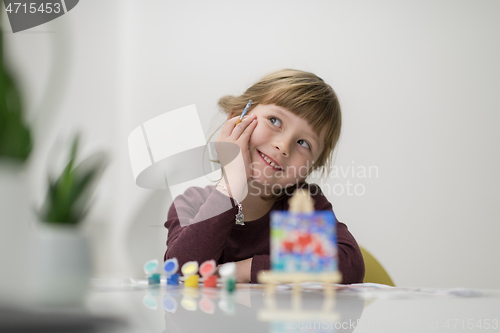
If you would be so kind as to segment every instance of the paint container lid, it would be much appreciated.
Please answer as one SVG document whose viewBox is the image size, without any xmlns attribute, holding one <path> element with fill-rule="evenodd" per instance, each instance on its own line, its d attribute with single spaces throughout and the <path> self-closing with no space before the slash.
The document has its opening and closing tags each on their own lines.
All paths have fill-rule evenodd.
<svg viewBox="0 0 500 333">
<path fill-rule="evenodd" d="M 198 273 L 198 262 L 196 261 L 189 261 L 184 264 L 181 269 L 182 273 L 185 277 L 188 277 Z"/>
<path fill-rule="evenodd" d="M 230 262 L 222 265 L 219 269 L 219 273 L 221 277 L 226 278 L 232 276 L 234 276 L 236 273 L 236 265 L 234 262 Z"/>
<path fill-rule="evenodd" d="M 169 259 L 164 262 L 164 271 L 165 271 L 167 276 L 169 276 L 175 274 L 178 270 L 179 266 L 177 258 L 171 258 L 173 259 Z"/>
<path fill-rule="evenodd" d="M 155 259 L 147 261 L 144 265 L 144 271 L 147 276 L 149 276 L 157 272 L 158 270 L 159 265 L 159 261 L 156 259 Z"/>
<path fill-rule="evenodd" d="M 210 276 L 213 275 L 216 269 L 216 264 L 215 260 L 211 259 L 213 260 L 208 260 L 202 263 L 199 269 L 199 272 L 201 276 L 205 278 Z"/>
</svg>

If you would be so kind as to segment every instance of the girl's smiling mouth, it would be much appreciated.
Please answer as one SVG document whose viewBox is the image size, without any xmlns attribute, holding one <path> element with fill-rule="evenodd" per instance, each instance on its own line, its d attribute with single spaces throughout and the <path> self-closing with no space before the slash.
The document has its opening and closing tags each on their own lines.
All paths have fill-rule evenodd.
<svg viewBox="0 0 500 333">
<path fill-rule="evenodd" d="M 283 169 L 279 164 L 269 157 L 263 153 L 258 150 L 257 151 L 258 153 L 261 158 L 269 165 L 275 169 L 279 171 L 283 171 Z"/>
</svg>

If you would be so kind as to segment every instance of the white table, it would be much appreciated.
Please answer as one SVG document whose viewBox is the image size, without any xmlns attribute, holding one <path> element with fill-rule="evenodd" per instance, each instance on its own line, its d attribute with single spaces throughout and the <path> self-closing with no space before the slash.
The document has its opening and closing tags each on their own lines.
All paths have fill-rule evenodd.
<svg viewBox="0 0 500 333">
<path fill-rule="evenodd" d="M 20 311 L 0 308 L 0 333 L 31 332 L 118 332 L 122 333 L 207 332 L 355 332 L 500 332 L 500 290 L 465 291 L 461 290 L 424 290 L 383 287 L 379 285 L 358 285 L 354 288 L 349 286 L 339 287 L 333 297 L 326 297 L 320 284 L 303 284 L 300 293 L 294 293 L 290 286 L 280 286 L 273 295 L 261 286 L 238 284 L 235 293 L 229 294 L 218 288 L 193 288 L 158 286 L 148 286 L 145 281 L 123 280 L 93 280 L 93 286 L 90 290 L 83 309 L 40 309 L 35 311 L 24 309 Z"/>
<path fill-rule="evenodd" d="M 301 293 L 296 295 L 289 286 L 281 286 L 272 297 L 264 288 L 250 285 L 239 285 L 233 294 L 228 294 L 219 289 L 173 287 L 148 287 L 145 282 L 129 283 L 122 281 L 102 281 L 94 281 L 94 287 L 89 295 L 86 306 L 92 314 L 123 318 L 125 326 L 107 327 L 104 331 L 117 332 L 331 332 L 500 332 L 500 290 L 467 291 L 463 290 L 424 290 L 397 288 L 382 288 L 376 285 L 361 285 L 356 290 L 338 289 L 333 298 L 326 297 L 319 284 L 303 284 Z"/>
</svg>

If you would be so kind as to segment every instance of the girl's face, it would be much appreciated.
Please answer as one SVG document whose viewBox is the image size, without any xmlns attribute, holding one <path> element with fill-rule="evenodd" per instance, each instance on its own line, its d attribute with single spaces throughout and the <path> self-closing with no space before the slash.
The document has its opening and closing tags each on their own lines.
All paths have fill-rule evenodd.
<svg viewBox="0 0 500 333">
<path fill-rule="evenodd" d="M 252 180 L 264 185 L 274 186 L 272 192 L 277 192 L 284 188 L 305 180 L 307 172 L 323 151 L 325 131 L 318 137 L 306 120 L 299 117 L 286 109 L 273 104 L 267 105 L 258 104 L 249 114 L 257 114 L 257 125 L 252 134 L 249 141 L 249 148 L 252 164 Z M 274 166 L 269 163 L 274 162 Z"/>
</svg>

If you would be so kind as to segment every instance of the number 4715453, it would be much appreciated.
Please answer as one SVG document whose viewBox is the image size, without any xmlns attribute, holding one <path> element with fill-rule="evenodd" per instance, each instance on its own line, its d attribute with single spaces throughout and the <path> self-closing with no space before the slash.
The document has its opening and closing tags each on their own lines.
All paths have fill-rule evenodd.
<svg viewBox="0 0 500 333">
<path fill-rule="evenodd" d="M 44 3 L 40 4 L 34 3 L 9 3 L 5 10 L 10 14 L 12 13 L 16 14 L 17 13 L 46 13 L 48 14 L 53 13 L 57 14 L 61 12 L 61 3 Z"/>
</svg>

